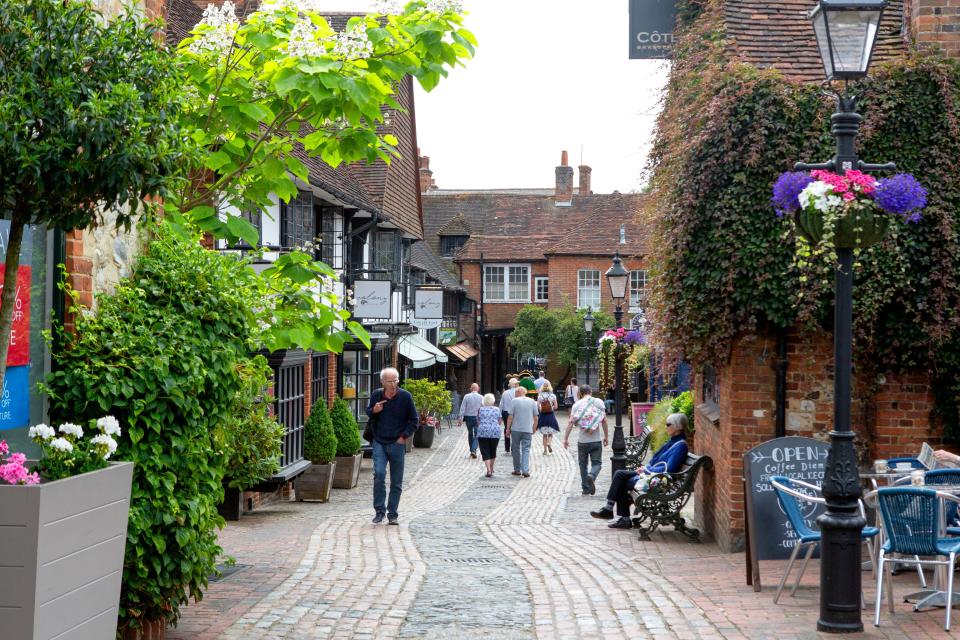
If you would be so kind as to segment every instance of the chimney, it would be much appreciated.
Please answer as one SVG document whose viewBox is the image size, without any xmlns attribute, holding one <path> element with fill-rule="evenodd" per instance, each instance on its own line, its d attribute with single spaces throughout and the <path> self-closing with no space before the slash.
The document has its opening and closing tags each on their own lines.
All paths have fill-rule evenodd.
<svg viewBox="0 0 960 640">
<path fill-rule="evenodd" d="M 555 192 L 555 206 L 570 206 L 572 201 L 573 185 L 573 168 L 568 165 L 568 154 L 565 149 L 562 153 L 560 166 L 557 166 L 555 172 L 556 177 Z"/>
<path fill-rule="evenodd" d="M 591 187 L 591 181 L 592 167 L 585 165 L 579 165 L 578 169 L 579 171 L 579 185 L 578 194 L 582 196 L 592 194 Z"/>
<path fill-rule="evenodd" d="M 432 178 L 433 173 L 429 167 L 429 162 L 430 160 L 428 156 L 419 156 L 419 185 L 421 193 L 425 193 L 431 189 L 436 189 L 435 182 Z"/>
</svg>

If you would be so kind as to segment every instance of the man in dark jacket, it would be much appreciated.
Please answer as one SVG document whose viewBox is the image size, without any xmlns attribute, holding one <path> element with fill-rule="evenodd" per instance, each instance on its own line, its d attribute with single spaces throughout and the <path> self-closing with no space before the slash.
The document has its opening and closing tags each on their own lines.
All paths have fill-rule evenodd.
<svg viewBox="0 0 960 640">
<path fill-rule="evenodd" d="M 418 414 L 411 394 L 399 386 L 399 372 L 393 368 L 384 368 L 380 374 L 382 388 L 374 391 L 366 411 L 368 418 L 375 421 L 373 442 L 374 482 L 373 502 L 376 514 L 373 519 L 374 525 L 382 522 L 386 514 L 389 525 L 398 525 L 398 508 L 402 487 L 407 438 L 411 437 L 418 427 Z M 391 485 L 388 499 L 386 499 L 385 479 L 388 461 L 390 468 Z"/>
</svg>

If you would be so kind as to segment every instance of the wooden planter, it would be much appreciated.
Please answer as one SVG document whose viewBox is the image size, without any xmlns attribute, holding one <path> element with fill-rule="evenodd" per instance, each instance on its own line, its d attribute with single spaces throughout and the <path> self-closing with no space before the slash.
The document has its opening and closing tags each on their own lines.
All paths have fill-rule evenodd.
<svg viewBox="0 0 960 640">
<path fill-rule="evenodd" d="M 298 501 L 310 501 L 327 502 L 331 493 L 336 467 L 336 461 L 326 464 L 313 464 L 296 479 L 295 484 L 296 497 Z"/>
<path fill-rule="evenodd" d="M 0 485 L 0 636 L 20 640 L 102 640 L 116 635 L 133 467 L 131 462 L 120 462 L 100 470 L 57 481 L 28 486 Z"/>
<path fill-rule="evenodd" d="M 335 460 L 336 467 L 333 479 L 333 487 L 339 489 L 351 489 L 358 484 L 363 456 L 359 453 L 353 456 L 337 457 Z"/>
</svg>

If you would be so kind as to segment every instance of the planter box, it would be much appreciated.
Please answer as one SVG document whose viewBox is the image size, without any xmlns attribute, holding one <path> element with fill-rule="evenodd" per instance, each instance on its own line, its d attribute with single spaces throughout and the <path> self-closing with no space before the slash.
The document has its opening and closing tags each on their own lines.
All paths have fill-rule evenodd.
<svg viewBox="0 0 960 640">
<path fill-rule="evenodd" d="M 336 461 L 326 465 L 314 464 L 296 479 L 295 484 L 296 497 L 298 501 L 315 501 L 324 502 L 328 501 L 332 488 L 336 466 Z"/>
<path fill-rule="evenodd" d="M 351 489 L 358 484 L 363 455 L 359 453 L 354 456 L 338 457 L 334 460 L 336 465 L 333 481 L 333 488 L 342 489 Z"/>
<path fill-rule="evenodd" d="M 413 446 L 420 448 L 430 448 L 434 442 L 435 434 L 435 426 L 428 424 L 421 424 L 413 436 Z"/>
<path fill-rule="evenodd" d="M 101 640 L 115 637 L 122 576 L 133 467 L 132 462 L 113 463 L 105 469 L 53 482 L 29 486 L 0 485 L 0 629 L 4 638 L 23 640 Z"/>
</svg>

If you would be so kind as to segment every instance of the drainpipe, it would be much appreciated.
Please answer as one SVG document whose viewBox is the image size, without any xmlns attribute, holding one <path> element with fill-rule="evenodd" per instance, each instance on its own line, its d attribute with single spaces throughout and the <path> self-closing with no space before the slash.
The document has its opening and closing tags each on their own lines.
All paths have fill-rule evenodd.
<svg viewBox="0 0 960 640">
<path fill-rule="evenodd" d="M 786 387 L 786 374 L 788 366 L 787 349 L 787 328 L 780 328 L 777 333 L 777 358 L 775 366 L 776 376 L 776 401 L 775 434 L 777 438 L 785 437 Z"/>
<path fill-rule="evenodd" d="M 478 338 L 478 346 L 479 346 L 477 358 L 477 381 L 483 386 L 482 366 L 483 366 L 482 356 L 483 340 L 482 332 L 484 327 L 483 318 L 484 282 L 485 278 L 484 269 L 484 256 L 481 251 L 480 258 L 480 273 L 479 277 L 480 283 L 480 293 L 475 317 L 478 318 L 476 327 L 475 332 Z"/>
</svg>

